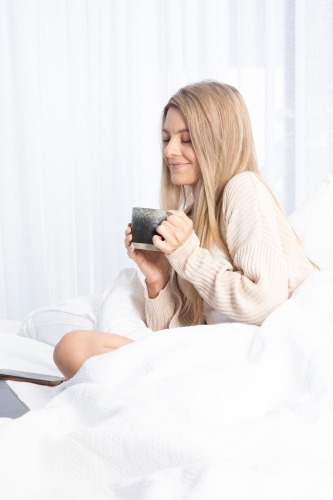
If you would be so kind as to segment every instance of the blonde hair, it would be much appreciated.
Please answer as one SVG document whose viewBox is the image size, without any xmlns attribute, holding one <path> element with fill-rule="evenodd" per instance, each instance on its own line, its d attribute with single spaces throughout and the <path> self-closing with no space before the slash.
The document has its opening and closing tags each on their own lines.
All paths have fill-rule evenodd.
<svg viewBox="0 0 333 500">
<path fill-rule="evenodd" d="M 167 161 L 163 158 L 162 166 L 161 199 L 161 206 L 165 209 L 180 209 L 191 213 L 195 232 L 200 240 L 200 246 L 211 251 L 214 244 L 228 254 L 228 249 L 220 230 L 222 213 L 222 199 L 225 186 L 235 175 L 245 171 L 251 171 L 259 176 L 250 119 L 245 102 L 237 89 L 233 86 L 213 81 L 203 81 L 180 89 L 169 101 L 163 110 L 162 119 L 162 129 L 169 108 L 174 107 L 180 109 L 186 118 L 192 143 L 201 172 L 201 176 L 195 187 L 174 185 L 171 180 Z M 193 285 L 186 281 L 186 294 L 183 298 L 183 305 L 180 315 L 180 319 L 184 325 L 200 324 L 204 323 L 203 301 Z"/>
<path fill-rule="evenodd" d="M 200 246 L 211 251 L 214 244 L 228 254 L 228 249 L 220 230 L 222 213 L 222 199 L 225 186 L 235 175 L 247 171 L 255 173 L 265 185 L 258 168 L 249 113 L 243 98 L 238 90 L 230 85 L 208 80 L 186 86 L 172 96 L 162 112 L 162 129 L 170 106 L 177 108 L 185 115 L 193 147 L 202 174 L 195 187 L 174 185 L 171 180 L 167 161 L 163 157 L 162 168 L 161 195 L 161 206 L 165 209 L 180 209 L 191 214 L 195 232 L 200 240 Z M 203 300 L 191 283 L 185 282 L 185 292 L 180 317 L 181 322 L 185 325 L 203 324 L 204 320 Z"/>
</svg>

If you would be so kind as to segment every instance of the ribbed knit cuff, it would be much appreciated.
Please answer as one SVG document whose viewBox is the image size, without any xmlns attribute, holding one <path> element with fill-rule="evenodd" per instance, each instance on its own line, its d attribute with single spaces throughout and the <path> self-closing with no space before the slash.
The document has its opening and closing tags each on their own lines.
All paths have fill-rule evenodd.
<svg viewBox="0 0 333 500">
<path fill-rule="evenodd" d="M 174 312 L 174 304 L 171 298 L 171 281 L 170 278 L 168 282 L 162 290 L 161 290 L 156 298 L 149 298 L 148 291 L 146 281 L 144 284 L 144 294 L 146 302 L 146 306 L 149 309 L 150 313 L 160 317 L 162 316 L 169 319 L 173 316 Z"/>
<path fill-rule="evenodd" d="M 145 302 L 146 316 L 148 327 L 155 331 L 169 328 L 169 324 L 174 314 L 175 309 L 175 305 L 171 295 L 171 279 L 168 282 L 155 299 L 150 299 L 148 293 L 147 284 L 145 283 L 144 288 Z"/>
<path fill-rule="evenodd" d="M 194 231 L 193 232 L 189 239 L 182 245 L 170 255 L 166 255 L 166 256 L 174 270 L 180 275 L 182 275 L 182 272 L 190 255 L 192 254 L 195 249 L 200 247 L 200 241 Z"/>
</svg>

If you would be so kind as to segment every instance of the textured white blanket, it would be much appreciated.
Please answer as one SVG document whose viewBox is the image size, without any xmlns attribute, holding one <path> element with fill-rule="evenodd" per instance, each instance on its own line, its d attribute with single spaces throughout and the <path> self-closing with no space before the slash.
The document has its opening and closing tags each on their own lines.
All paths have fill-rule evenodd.
<svg viewBox="0 0 333 500">
<path fill-rule="evenodd" d="M 53 375 L 61 375 L 53 361 L 53 347 L 47 344 L 30 339 L 15 335 L 13 330 L 10 335 L 10 326 L 14 330 L 12 323 L 21 323 L 8 321 L 6 326 L 3 320 L 0 326 L 5 333 L 0 332 L 0 368 L 16 370 Z M 51 398 L 63 391 L 61 386 L 50 387 L 22 382 L 8 381 L 8 383 L 22 401 L 31 409 L 38 409 L 42 408 L 49 402 Z M 0 451 L 1 449 L 1 439 L 0 441 Z"/>
<path fill-rule="evenodd" d="M 71 499 L 174 500 L 229 499 L 282 500 L 333 499 L 333 272 L 318 272 L 309 277 L 290 299 L 275 311 L 261 327 L 233 324 L 185 328 L 151 333 L 132 344 L 112 353 L 93 358 L 86 363 L 61 394 L 51 401 L 45 409 L 34 411 L 15 421 L 0 420 L 0 498 L 20 500 Z"/>
</svg>

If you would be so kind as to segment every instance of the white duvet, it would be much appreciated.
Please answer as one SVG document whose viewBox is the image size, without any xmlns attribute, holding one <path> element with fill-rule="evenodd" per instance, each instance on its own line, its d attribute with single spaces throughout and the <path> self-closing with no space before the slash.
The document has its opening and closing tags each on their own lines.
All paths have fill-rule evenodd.
<svg viewBox="0 0 333 500">
<path fill-rule="evenodd" d="M 333 499 L 333 272 L 314 272 L 288 301 L 281 306 L 259 327 L 237 324 L 227 324 L 167 330 L 150 334 L 138 341 L 115 352 L 90 359 L 60 393 L 43 409 L 32 411 L 18 420 L 0 420 L 0 498 L 8 500 L 99 499 L 145 500 L 212 499 L 298 500 Z"/>
<path fill-rule="evenodd" d="M 21 322 L 9 321 L 0 320 L 0 368 L 54 375 L 61 375 L 53 361 L 53 347 L 47 344 L 32 339 L 24 338 L 15 334 L 19 329 Z M 50 399 L 56 395 L 62 390 L 61 386 L 51 387 L 22 382 L 7 381 L 8 385 L 12 388 L 21 400 L 31 409 L 38 409 L 43 408 Z M 0 451 L 2 448 L 0 438 Z M 1 479 L 0 481 L 0 493 L 1 491 Z M 0 418 L 0 427 L 2 422 Z M 0 500 L 3 500 L 1 496 Z"/>
</svg>

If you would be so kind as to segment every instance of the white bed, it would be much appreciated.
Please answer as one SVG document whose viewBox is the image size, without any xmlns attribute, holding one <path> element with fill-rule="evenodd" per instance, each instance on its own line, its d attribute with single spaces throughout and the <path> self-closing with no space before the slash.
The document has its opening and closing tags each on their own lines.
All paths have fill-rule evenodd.
<svg viewBox="0 0 333 500">
<path fill-rule="evenodd" d="M 59 372 L 53 361 L 53 346 L 28 338 L 24 338 L 19 335 L 19 330 L 22 322 L 18 321 L 0 320 L 0 368 L 2 368 L 57 375 Z M 7 382 L 16 393 L 22 401 L 24 401 L 30 409 L 34 410 L 43 408 L 48 401 L 61 391 L 60 386 L 54 387 L 41 386 L 34 384 L 19 382 L 9 381 Z"/>
<path fill-rule="evenodd" d="M 333 494 L 333 271 L 313 273 L 286 304 L 281 305 L 260 327 L 237 324 L 227 324 L 152 332 L 122 350 L 90 359 L 64 389 L 35 388 L 25 389 L 17 383 L 13 387 L 28 404 L 40 408 L 46 400 L 58 393 L 43 409 L 37 409 L 16 420 L 4 419 L 0 422 L 1 469 L 0 497 L 6 499 L 73 499 L 179 499 L 223 498 L 234 499 L 329 499 Z M 57 372 L 52 364 L 52 346 L 6 333 L 1 336 L 1 361 L 29 370 L 38 366 L 49 373 Z"/>
<path fill-rule="evenodd" d="M 105 331 L 126 332 L 137 341 L 119 350 L 88 360 L 72 380 L 54 389 L 12 382 L 11 386 L 33 410 L 17 420 L 0 419 L 0 498 L 8 500 L 82 499 L 163 500 L 239 499 L 272 500 L 331 500 L 333 496 L 333 267 L 326 264 L 324 271 L 313 273 L 296 291 L 291 298 L 274 311 L 260 327 L 234 323 L 167 330 L 153 333 L 144 327 L 142 305 L 138 289 L 141 285 L 133 270 L 123 271 L 101 297 L 96 298 L 95 309 L 80 305 L 85 314 L 80 317 L 77 303 L 73 315 L 80 325 L 90 328 L 98 308 L 98 327 Z M 47 344 L 46 309 L 33 314 L 23 323 L 0 322 L 0 366 L 53 374 L 58 372 L 52 361 L 53 346 Z M 329 214 L 329 241 L 319 249 L 333 261 L 332 218 Z M 50 308 L 53 326 L 58 314 L 69 314 L 69 304 Z M 55 344 L 57 337 L 55 327 L 49 337 Z"/>
</svg>

